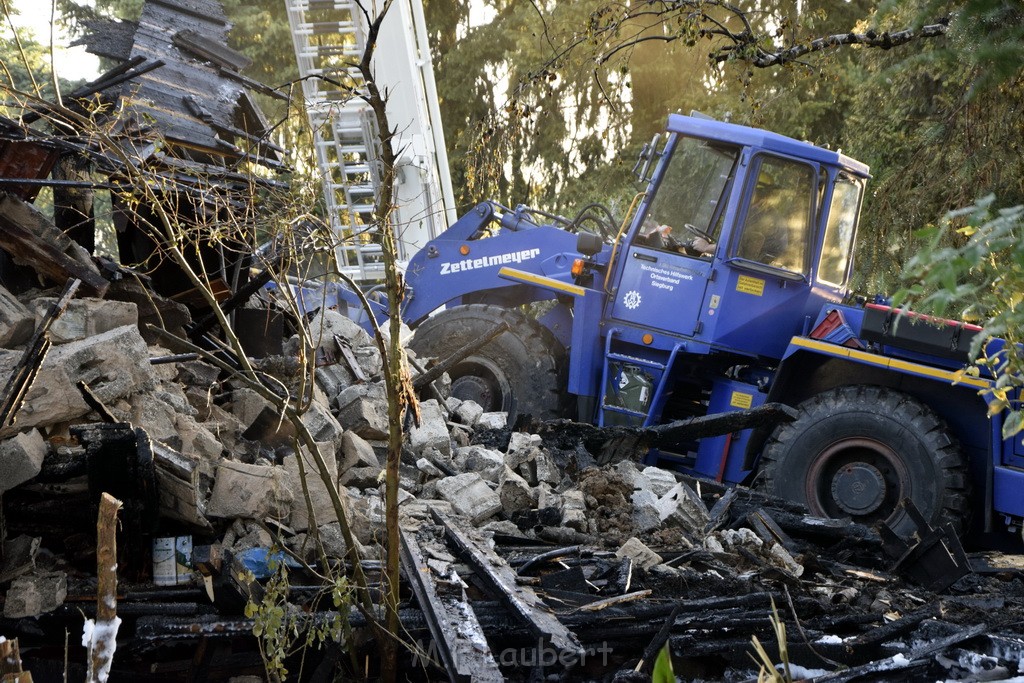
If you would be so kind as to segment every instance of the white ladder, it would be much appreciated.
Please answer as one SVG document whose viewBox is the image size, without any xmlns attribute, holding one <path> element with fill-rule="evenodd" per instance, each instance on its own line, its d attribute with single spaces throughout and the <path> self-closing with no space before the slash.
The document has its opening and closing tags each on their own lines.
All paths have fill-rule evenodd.
<svg viewBox="0 0 1024 683">
<path fill-rule="evenodd" d="M 380 184 L 375 149 L 377 130 L 369 105 L 352 94 L 365 88 L 357 65 L 365 44 L 364 15 L 352 0 L 285 0 L 305 102 L 311 128 L 328 220 L 334 236 L 334 247 L 338 270 L 363 283 L 383 279 L 383 267 L 371 215 Z"/>
</svg>

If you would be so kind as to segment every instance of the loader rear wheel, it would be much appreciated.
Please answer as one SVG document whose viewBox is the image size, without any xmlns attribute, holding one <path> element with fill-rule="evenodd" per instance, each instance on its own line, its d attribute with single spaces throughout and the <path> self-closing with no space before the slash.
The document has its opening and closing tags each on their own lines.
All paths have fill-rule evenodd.
<svg viewBox="0 0 1024 683">
<path fill-rule="evenodd" d="M 418 355 L 444 359 L 465 345 L 484 336 L 501 322 L 508 322 L 511 328 L 466 358 L 449 371 L 452 382 L 451 394 L 458 399 L 475 401 L 487 411 L 506 411 L 512 419 L 521 414 L 546 419 L 560 417 L 563 407 L 565 350 L 549 331 L 534 320 L 517 311 L 491 305 L 471 304 L 447 309 L 428 319 L 417 328 L 410 346 Z"/>
<path fill-rule="evenodd" d="M 841 518 L 868 524 L 885 521 L 899 533 L 907 534 L 914 529 L 912 522 L 897 507 L 903 498 L 910 498 L 932 525 L 952 523 L 957 532 L 963 531 L 968 501 L 968 479 L 965 459 L 958 444 L 939 417 L 929 407 L 904 394 L 874 386 L 848 386 L 824 392 L 799 405 L 799 419 L 776 428 L 762 454 L 762 484 L 772 494 L 806 505 L 814 515 Z"/>
</svg>

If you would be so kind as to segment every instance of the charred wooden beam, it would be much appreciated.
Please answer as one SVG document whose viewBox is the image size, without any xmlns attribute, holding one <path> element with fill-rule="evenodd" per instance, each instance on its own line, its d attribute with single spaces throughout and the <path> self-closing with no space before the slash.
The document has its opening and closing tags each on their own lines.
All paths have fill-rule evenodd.
<svg viewBox="0 0 1024 683">
<path fill-rule="evenodd" d="M 476 532 L 460 528 L 454 520 L 432 509 L 432 513 L 436 521 L 443 526 L 446 534 L 455 544 L 481 581 L 490 588 L 518 619 L 527 625 L 533 636 L 549 643 L 555 649 L 569 657 L 581 657 L 585 651 L 576 635 L 562 624 L 531 588 L 518 585 L 515 572 L 509 564 L 483 542 L 473 539 Z"/>
<path fill-rule="evenodd" d="M 796 410 L 783 404 L 769 403 L 755 408 L 676 421 L 649 428 L 615 426 L 603 427 L 564 420 L 555 420 L 542 423 L 535 430 L 544 440 L 558 447 L 571 446 L 581 442 L 587 450 L 594 455 L 600 465 L 642 457 L 650 448 L 691 440 L 730 433 L 746 429 L 767 427 L 796 419 Z M 574 443 L 566 444 L 566 439 L 571 439 Z"/>
<path fill-rule="evenodd" d="M 241 71 L 252 65 L 252 60 L 241 53 L 230 48 L 226 45 L 191 29 L 186 29 L 176 32 L 172 39 L 172 43 L 176 46 L 223 67 L 237 71 Z"/>
<path fill-rule="evenodd" d="M 485 642 L 485 636 L 468 602 L 464 589 L 459 588 L 459 595 L 454 598 L 465 604 L 463 609 L 450 609 L 447 600 L 439 594 L 424 554 L 412 532 L 402 529 L 400 533 L 401 549 L 401 562 L 414 594 L 426 618 L 434 642 L 438 645 L 446 673 L 452 683 L 464 681 L 497 682 L 505 680 L 489 649 L 480 649 L 479 642 Z"/>
<path fill-rule="evenodd" d="M 207 491 L 201 477 L 201 463 L 199 458 L 185 455 L 176 451 L 157 441 L 152 442 L 158 494 L 161 514 L 165 517 L 183 522 L 203 531 L 212 531 L 212 527 L 205 515 Z"/>
<path fill-rule="evenodd" d="M 46 217 L 31 205 L 12 195 L 3 195 L 0 201 L 0 246 L 11 255 L 15 262 L 32 267 L 40 276 L 53 283 L 64 283 L 71 279 L 80 279 L 84 288 L 94 295 L 102 297 L 109 285 L 85 251 L 57 229 Z"/>
<path fill-rule="evenodd" d="M 466 358 L 480 349 L 505 331 L 509 330 L 508 322 L 502 322 L 495 326 L 482 337 L 467 344 L 458 349 L 446 358 L 442 359 L 423 374 L 415 378 L 412 386 L 418 391 L 439 378 L 443 374 Z"/>
</svg>

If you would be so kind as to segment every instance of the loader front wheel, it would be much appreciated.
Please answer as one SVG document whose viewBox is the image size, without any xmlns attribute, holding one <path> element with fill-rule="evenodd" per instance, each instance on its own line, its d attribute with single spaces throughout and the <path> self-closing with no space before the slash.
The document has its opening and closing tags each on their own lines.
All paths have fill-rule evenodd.
<svg viewBox="0 0 1024 683">
<path fill-rule="evenodd" d="M 900 533 L 907 534 L 915 527 L 898 505 L 903 498 L 910 498 L 932 526 L 951 522 L 958 533 L 963 531 L 968 501 L 968 479 L 965 459 L 957 442 L 940 418 L 927 406 L 905 394 L 874 386 L 847 386 L 824 392 L 799 405 L 799 419 L 777 428 L 762 453 L 762 483 L 769 493 L 806 505 L 813 515 L 851 519 L 869 525 L 883 520 Z"/>
<path fill-rule="evenodd" d="M 421 357 L 433 357 L 442 361 L 470 342 L 480 339 L 502 322 L 509 323 L 509 329 L 460 362 L 448 372 L 452 382 L 451 394 L 456 398 L 475 401 L 488 412 L 504 411 L 509 413 L 510 419 L 528 414 L 541 420 L 561 417 L 565 387 L 565 350 L 548 330 L 534 320 L 517 311 L 491 305 L 471 304 L 446 309 L 423 322 L 416 330 L 410 346 Z"/>
</svg>

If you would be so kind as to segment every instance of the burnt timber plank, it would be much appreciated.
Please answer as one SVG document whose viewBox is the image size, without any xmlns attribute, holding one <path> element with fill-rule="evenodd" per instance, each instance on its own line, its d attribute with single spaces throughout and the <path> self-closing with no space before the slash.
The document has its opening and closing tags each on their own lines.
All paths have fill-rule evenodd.
<svg viewBox="0 0 1024 683">
<path fill-rule="evenodd" d="M 252 60 L 240 53 L 219 42 L 190 29 L 186 29 L 174 34 L 173 44 L 204 59 L 208 60 L 224 67 L 237 71 L 241 71 L 252 65 Z"/>
<path fill-rule="evenodd" d="M 471 564 L 478 576 L 518 618 L 525 623 L 535 637 L 547 642 L 561 653 L 580 658 L 584 653 L 584 649 L 575 634 L 563 625 L 530 587 L 518 585 L 515 570 L 502 558 L 484 543 L 476 538 L 475 530 L 462 529 L 453 519 L 435 510 L 431 510 L 435 520 L 444 527 L 445 533 L 453 541 L 467 561 Z"/>
<path fill-rule="evenodd" d="M 16 262 L 34 268 L 38 274 L 53 284 L 63 284 L 72 279 L 81 280 L 83 290 L 101 298 L 110 285 L 89 258 L 87 252 L 64 235 L 41 213 L 29 204 L 12 195 L 6 194 L 0 197 L 0 245 Z"/>
<path fill-rule="evenodd" d="M 486 642 L 482 629 L 466 598 L 464 590 L 460 588 L 461 598 L 466 607 L 456 613 L 449 609 L 444 599 L 439 595 L 424 554 L 413 533 L 401 528 L 400 532 L 401 550 L 401 561 L 418 603 L 426 618 L 431 635 L 438 646 L 449 680 L 453 683 L 473 681 L 480 683 L 500 683 L 504 678 L 489 649 L 481 650 L 477 644 Z"/>
</svg>

